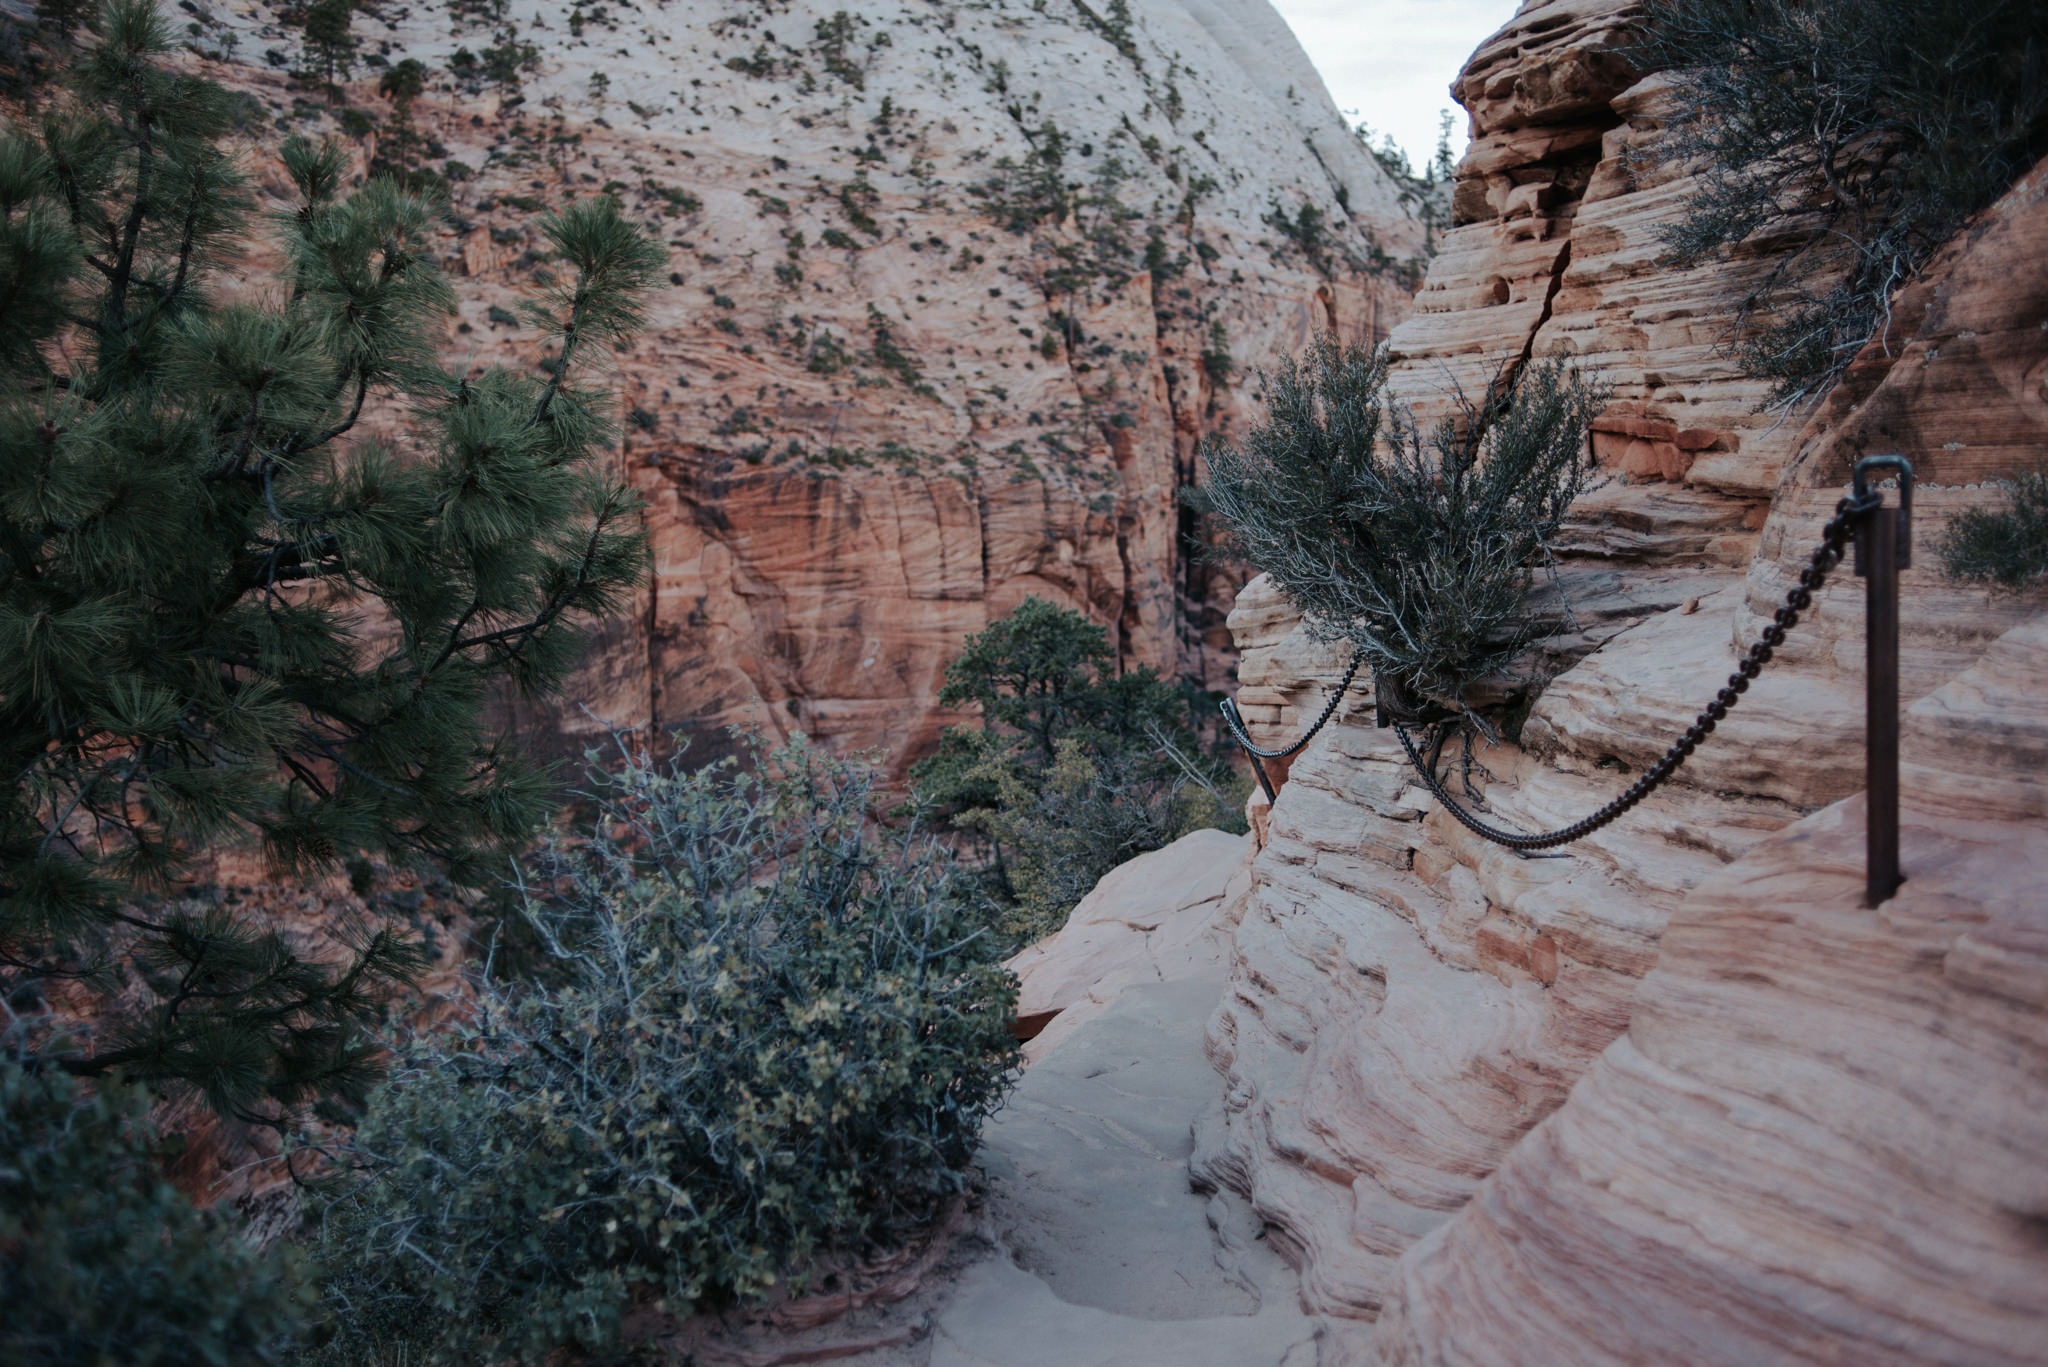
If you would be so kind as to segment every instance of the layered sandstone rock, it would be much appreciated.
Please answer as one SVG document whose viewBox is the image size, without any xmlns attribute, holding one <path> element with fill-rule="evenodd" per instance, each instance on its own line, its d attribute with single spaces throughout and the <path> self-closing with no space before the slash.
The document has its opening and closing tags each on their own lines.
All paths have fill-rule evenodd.
<svg viewBox="0 0 2048 1367">
<path fill-rule="evenodd" d="M 1614 386 L 1593 442 L 1614 478 L 1582 508 L 1560 577 L 1579 614 L 1517 745 L 1477 749 L 1472 780 L 1494 822 L 1529 831 L 1562 826 L 1614 796 L 1690 721 L 1790 584 L 1860 451 L 1901 450 L 1922 469 L 1915 566 L 1906 573 L 1905 692 L 1915 711 L 1908 786 L 1931 795 L 1908 838 L 1909 897 L 1879 918 L 1852 908 L 1854 794 L 1862 785 L 1862 587 L 1844 568 L 1731 718 L 1670 786 L 1561 857 L 1525 859 L 1468 835 L 1421 789 L 1362 688 L 1295 763 L 1270 813 L 1236 944 L 1232 988 L 1210 1026 L 1225 1093 L 1202 1123 L 1196 1173 L 1247 1193 L 1301 1269 L 1310 1308 L 1385 1323 L 1349 1349 L 1402 1362 L 2042 1361 L 2044 1258 L 2027 1146 L 2035 1146 L 2044 1016 L 2040 902 L 2021 893 L 2039 856 L 2031 710 L 2010 718 L 1996 700 L 2025 676 L 2042 593 L 1996 594 L 1943 581 L 1934 545 L 1946 514 L 2000 498 L 1986 481 L 2048 451 L 2044 176 L 2029 176 L 1922 276 L 1842 392 L 1804 424 L 1753 412 L 1763 392 L 1721 350 L 1728 321 L 1765 259 L 1669 271 L 1658 240 L 1689 186 L 1681 168 L 1651 166 L 1664 86 L 1622 61 L 1628 4 L 1528 3 L 1460 79 L 1477 138 L 1459 177 L 1458 217 L 1412 319 L 1394 332 L 1396 389 L 1426 415 L 1524 358 L 1567 352 Z M 1237 600 L 1248 716 L 1266 744 L 1285 740 L 1320 710 L 1345 656 L 1315 641 L 1257 580 Z M 1953 1119 L 1982 1133 L 1966 1145 L 1940 1111 L 1961 1078 L 1984 1096 Z"/>
<path fill-rule="evenodd" d="M 1069 915 L 1061 930 L 1030 946 L 1007 962 L 1019 979 L 1017 1018 L 1028 1039 L 1024 1054 L 1032 1062 L 1108 1008 L 1128 986 L 1189 978 L 1196 965 L 1220 964 L 1249 885 L 1247 838 L 1208 828 L 1193 832 L 1163 848 L 1143 854 L 1106 874 Z"/>
<path fill-rule="evenodd" d="M 2048 936 L 2036 883 L 2048 856 L 2048 627 L 2046 614 L 2004 635 L 1977 664 L 1909 710 L 1903 738 L 1905 886 L 1876 911 L 1863 906 L 1862 798 L 1847 799 L 1790 826 L 1701 885 L 1672 916 L 1623 1037 L 1607 1048 L 1564 1106 L 1517 1146 L 1464 1210 L 1402 1258 L 1374 1360 L 1385 1363 L 1698 1363 L 2021 1364 L 2048 1361 L 2048 1175 L 2037 1160 L 2048 1142 Z"/>
<path fill-rule="evenodd" d="M 675 284 L 652 301 L 649 329 L 617 366 L 630 411 L 619 453 L 649 501 L 656 578 L 632 617 L 601 634 L 562 711 L 531 719 L 530 733 L 571 739 L 607 722 L 682 729 L 713 754 L 734 722 L 912 758 L 942 724 L 936 686 L 963 637 L 1032 593 L 1083 609 L 1110 628 L 1122 660 L 1223 682 L 1231 654 L 1218 607 L 1234 583 L 1186 554 L 1177 491 L 1193 477 L 1199 440 L 1236 422 L 1247 369 L 1325 329 L 1356 340 L 1384 337 L 1408 295 L 1365 263 L 1420 253 L 1422 232 L 1340 117 L 1300 48 L 1264 0 L 1235 7 L 1153 0 L 1122 6 L 730 4 L 709 0 L 619 0 L 570 6 L 513 0 L 500 23 L 478 6 L 382 6 L 356 20 L 373 62 L 347 97 L 381 114 L 375 63 L 416 57 L 436 72 L 413 120 L 474 175 L 454 183 L 447 251 L 462 302 L 449 350 L 478 362 L 535 359 L 514 307 L 546 260 L 532 220 L 539 208 L 609 187 L 663 233 Z M 210 47 L 232 32 L 244 61 L 205 65 L 312 132 L 332 125 L 262 59 L 287 64 L 297 44 L 273 5 L 236 0 L 196 8 Z M 448 74 L 506 27 L 539 63 L 516 96 Z"/>
</svg>

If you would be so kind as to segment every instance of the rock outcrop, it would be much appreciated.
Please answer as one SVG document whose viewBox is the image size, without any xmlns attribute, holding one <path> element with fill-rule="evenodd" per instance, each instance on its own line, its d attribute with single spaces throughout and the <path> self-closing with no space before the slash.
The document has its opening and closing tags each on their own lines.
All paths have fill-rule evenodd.
<svg viewBox="0 0 2048 1367">
<path fill-rule="evenodd" d="M 2048 703 L 2037 684 L 2048 664 L 2048 614 L 2006 633 L 1975 665 L 1909 709 L 1904 732 L 1906 885 L 1878 910 L 1863 905 L 1863 799 L 1852 797 L 1792 824 L 1701 884 L 1671 916 L 1622 1038 L 1605 1049 L 1565 1105 L 1516 1146 L 1459 1216 L 1423 1239 L 1398 1265 L 1374 1360 L 1386 1363 L 1688 1363 L 2031 1364 L 2048 1358 L 2048 1177 L 2037 1160 L 2048 1144 L 2048 925 L 2034 880 L 2048 863 Z"/>
<path fill-rule="evenodd" d="M 1419 786 L 1361 685 L 1253 822 L 1264 841 L 1209 1045 L 1226 1083 L 1200 1134 L 1196 1173 L 1246 1193 L 1301 1270 L 1310 1309 L 1382 1323 L 1351 1335 L 1348 1360 L 1397 1362 L 2044 1362 L 2048 1330 L 2037 1152 L 2048 985 L 2042 902 L 2024 891 L 2041 857 L 2036 703 L 2005 701 L 2029 666 L 2048 600 L 1947 583 L 1935 547 L 1946 515 L 2000 498 L 1986 481 L 2048 454 L 2048 281 L 2041 276 L 2048 168 L 2017 185 L 1895 301 L 1891 329 L 1808 422 L 1753 412 L 1764 391 L 1725 355 L 1726 327 L 1768 254 L 1677 272 L 1661 264 L 1657 228 L 1673 221 L 1690 183 L 1682 168 L 1652 164 L 1665 83 L 1630 70 L 1622 50 L 1635 7 L 1610 0 L 1534 0 L 1478 52 L 1455 88 L 1475 120 L 1450 232 L 1410 320 L 1393 332 L 1396 390 L 1427 414 L 1528 358 L 1570 353 L 1614 388 L 1592 440 L 1611 481 L 1581 505 L 1560 577 L 1579 612 L 1518 745 L 1479 749 L 1474 777 L 1497 824 L 1549 830 L 1596 808 L 1642 770 L 1710 698 L 1809 552 L 1858 452 L 1901 451 L 1922 471 L 1903 635 L 1909 814 L 1907 891 L 1879 914 L 1855 906 L 1862 768 L 1862 587 L 1844 568 L 1731 719 L 1656 797 L 1559 858 L 1525 859 L 1471 837 Z M 1247 719 L 1270 744 L 1319 711 L 1345 656 L 1312 640 L 1268 584 L 1254 580 L 1235 606 Z"/>
<path fill-rule="evenodd" d="M 1264 0 L 1228 8 L 1171 0 L 1048 6 L 923 3 L 845 8 L 823 1 L 624 0 L 569 5 L 517 0 L 503 6 L 376 6 L 355 21 L 368 61 L 347 100 L 380 115 L 376 68 L 405 56 L 435 73 L 411 118 L 454 174 L 447 256 L 461 295 L 450 354 L 533 362 L 514 311 L 519 291 L 547 262 L 532 220 L 542 207 L 609 188 L 663 232 L 674 272 L 641 340 L 617 363 L 629 410 L 619 454 L 650 502 L 655 580 L 636 612 L 601 635 L 564 708 L 528 728 L 571 748 L 600 723 L 680 729 L 713 755 L 735 722 L 912 759 L 947 720 L 935 706 L 942 670 L 965 636 L 1031 593 L 1083 609 L 1110 628 L 1121 659 L 1222 683 L 1232 656 L 1221 614 L 1235 580 L 1189 555 L 1178 490 L 1193 477 L 1199 440 L 1236 422 L 1247 368 L 1324 330 L 1377 340 L 1403 315 L 1423 231 L 1341 119 L 1300 47 Z M 233 34 L 241 61 L 203 63 L 287 123 L 333 127 L 284 77 L 297 41 L 269 3 L 218 2 L 193 8 L 208 51 Z M 487 82 L 475 53 L 533 47 L 533 68 L 503 89 Z"/>
<path fill-rule="evenodd" d="M 1073 910 L 1059 931 L 1030 946 L 1008 961 L 1019 980 L 1017 1011 L 1027 1059 L 1035 1059 L 1109 1007 L 1128 986 L 1198 977 L 1196 966 L 1223 963 L 1228 939 L 1248 888 L 1248 854 L 1245 838 L 1212 829 L 1194 831 L 1163 848 L 1141 855 L 1109 872 Z"/>
</svg>

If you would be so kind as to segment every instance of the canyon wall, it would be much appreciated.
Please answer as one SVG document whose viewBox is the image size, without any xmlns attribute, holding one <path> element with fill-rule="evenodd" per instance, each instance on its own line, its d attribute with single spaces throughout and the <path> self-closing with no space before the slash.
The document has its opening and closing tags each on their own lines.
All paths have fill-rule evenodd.
<svg viewBox="0 0 2048 1367">
<path fill-rule="evenodd" d="M 673 271 L 642 336 L 615 364 L 628 415 L 618 455 L 649 502 L 654 581 L 630 619 L 606 627 L 561 709 L 526 719 L 535 744 L 567 746 L 607 723 L 681 730 L 714 754 L 735 722 L 910 759 L 948 719 L 935 705 L 943 668 L 964 637 L 1032 593 L 1084 610 L 1109 629 L 1121 660 L 1223 684 L 1234 655 L 1222 618 L 1236 578 L 1193 556 L 1177 491 L 1193 477 L 1199 441 L 1236 423 L 1254 366 L 1326 329 L 1360 341 L 1382 338 L 1408 307 L 1424 232 L 1344 123 L 1298 44 L 1264 0 L 1226 8 L 1194 0 L 1040 4 L 930 0 L 842 9 L 818 0 L 617 0 L 573 4 L 370 6 L 355 22 L 365 53 L 346 101 L 380 117 L 379 69 L 410 56 L 435 73 L 413 122 L 440 146 L 427 165 L 453 172 L 447 254 L 461 299 L 448 350 L 471 363 L 538 359 L 515 304 L 546 263 L 535 214 L 575 196 L 610 189 L 662 233 Z M 207 72 L 250 94 L 278 127 L 331 132 L 338 114 L 286 79 L 298 45 L 273 4 L 188 5 Z M 506 43 L 533 45 L 518 92 L 463 73 Z"/>
<path fill-rule="evenodd" d="M 1577 510 L 1560 578 L 1576 615 L 1518 746 L 1479 749 L 1473 778 L 1496 825 L 1550 830 L 1598 807 L 1651 762 L 1709 699 L 1804 564 L 1858 454 L 1900 451 L 1919 469 L 1913 566 L 1903 574 L 1907 886 L 1879 912 L 1861 907 L 1863 586 L 1843 568 L 1736 711 L 1670 783 L 1621 821 L 1555 855 L 1526 859 L 1469 835 L 1419 786 L 1361 684 L 1255 820 L 1254 887 L 1235 937 L 1232 985 L 1208 1032 L 1225 1091 L 1199 1129 L 1197 1176 L 1245 1192 L 1301 1271 L 1308 1307 L 1335 1316 L 1334 1360 L 1415 1363 L 2048 1362 L 2048 1200 L 2036 1159 L 2048 1143 L 2048 907 L 2029 884 L 2043 857 L 2040 649 L 2048 598 L 1947 582 L 1935 548 L 1948 515 L 2001 499 L 1990 480 L 2048 457 L 2048 167 L 2025 178 L 1894 301 L 1890 328 L 1815 412 L 1772 416 L 1725 352 L 1730 318 L 1771 259 L 1760 252 L 1686 271 L 1663 265 L 1657 231 L 1678 214 L 1690 177 L 1654 159 L 1665 83 L 1633 71 L 1623 50 L 1636 7 L 1611 0 L 1534 0 L 1476 53 L 1454 88 L 1474 119 L 1449 233 L 1410 318 L 1393 332 L 1397 390 L 1426 413 L 1533 355 L 1571 354 L 1614 389 L 1592 439 L 1610 479 Z M 1314 641 L 1266 580 L 1254 580 L 1234 609 L 1244 710 L 1265 744 L 1292 738 L 1340 676 L 1345 653 Z"/>
</svg>

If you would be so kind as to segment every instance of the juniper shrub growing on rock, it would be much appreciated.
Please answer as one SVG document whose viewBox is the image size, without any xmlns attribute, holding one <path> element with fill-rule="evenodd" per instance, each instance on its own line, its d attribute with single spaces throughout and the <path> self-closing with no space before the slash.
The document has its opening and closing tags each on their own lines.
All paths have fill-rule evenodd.
<svg viewBox="0 0 2048 1367">
<path fill-rule="evenodd" d="M 1268 412 L 1239 445 L 1213 441 L 1206 450 L 1209 478 L 1189 499 L 1221 525 L 1225 550 L 1269 575 L 1319 634 L 1363 649 L 1385 701 L 1405 698 L 1462 711 L 1467 686 L 1508 666 L 1551 627 L 1525 610 L 1528 593 L 1570 506 L 1594 474 L 1586 430 L 1601 402 L 1601 390 L 1560 358 L 1531 362 L 1426 434 L 1385 395 L 1389 359 L 1383 348 L 1344 347 L 1325 337 L 1268 376 Z"/>
</svg>

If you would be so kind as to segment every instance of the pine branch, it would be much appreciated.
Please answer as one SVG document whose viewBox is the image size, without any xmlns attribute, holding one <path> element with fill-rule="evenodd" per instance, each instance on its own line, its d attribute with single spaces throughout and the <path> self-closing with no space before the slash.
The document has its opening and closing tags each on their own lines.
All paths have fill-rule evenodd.
<svg viewBox="0 0 2048 1367">
<path fill-rule="evenodd" d="M 136 183 L 132 203 L 120 232 L 118 257 L 111 275 L 105 310 L 107 331 L 114 332 L 125 330 L 126 299 L 134 268 L 134 258 L 149 205 L 149 196 L 155 169 L 155 150 L 153 144 L 155 121 L 149 114 L 142 75 L 138 72 L 132 79 L 139 116 L 133 138 L 137 159 Z"/>
</svg>

